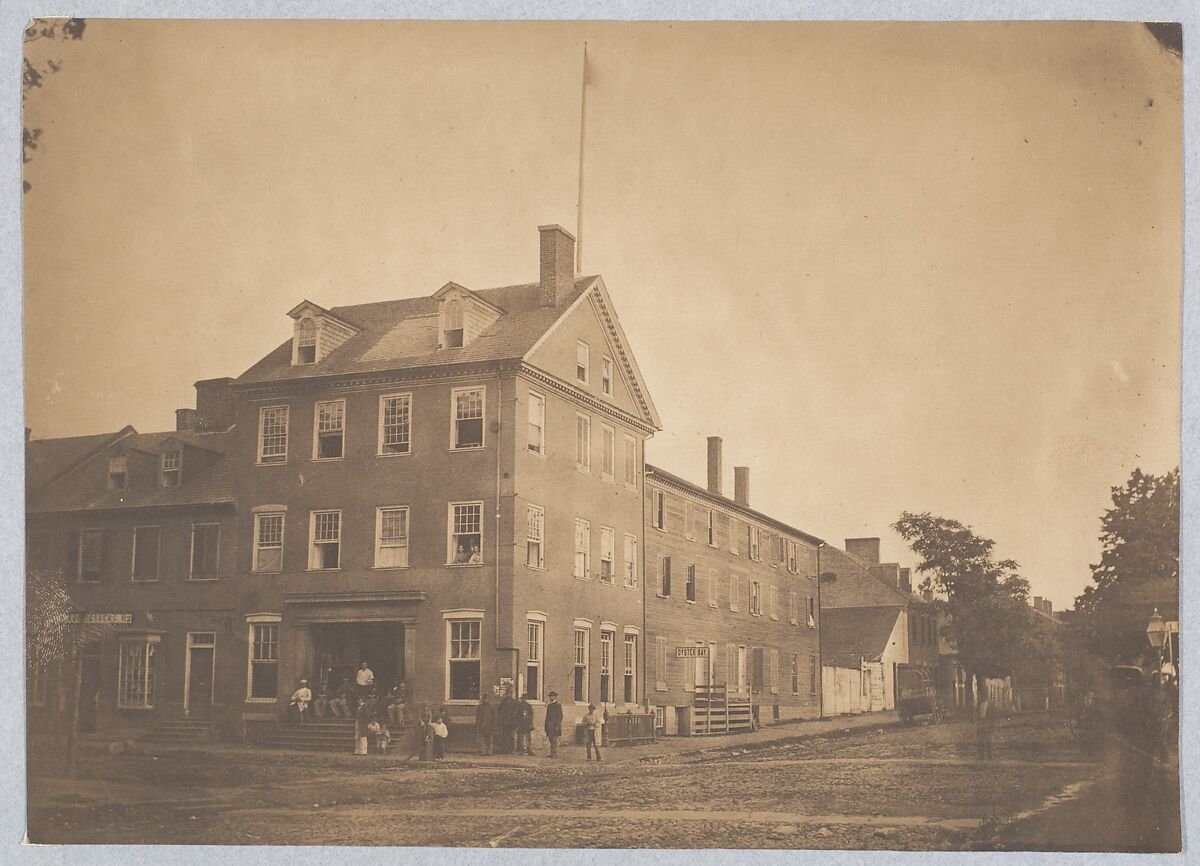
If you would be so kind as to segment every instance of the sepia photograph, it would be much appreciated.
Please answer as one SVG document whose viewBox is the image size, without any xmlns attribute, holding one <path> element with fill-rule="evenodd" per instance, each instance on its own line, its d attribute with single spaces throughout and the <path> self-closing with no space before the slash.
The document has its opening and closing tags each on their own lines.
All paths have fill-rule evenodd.
<svg viewBox="0 0 1200 866">
<path fill-rule="evenodd" d="M 23 724 L 25 845 L 69 857 L 80 846 L 343 846 L 496 850 L 569 849 L 749 850 L 1179 853 L 1184 847 L 1180 763 L 1180 546 L 1184 237 L 1184 28 L 1169 21 L 232 20 L 38 16 L 23 25 L 20 308 L 24 391 Z"/>
</svg>

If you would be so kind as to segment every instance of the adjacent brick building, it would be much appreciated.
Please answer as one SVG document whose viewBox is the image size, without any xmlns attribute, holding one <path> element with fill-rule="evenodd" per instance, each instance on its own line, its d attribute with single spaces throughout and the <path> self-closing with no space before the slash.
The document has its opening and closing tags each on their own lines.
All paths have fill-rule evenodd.
<svg viewBox="0 0 1200 866">
<path fill-rule="evenodd" d="M 750 700 L 760 723 L 820 715 L 820 616 L 817 584 L 819 539 L 752 509 L 749 504 L 749 469 L 736 467 L 734 498 L 722 495 L 722 440 L 712 436 L 708 441 L 708 486 L 696 485 L 655 466 L 647 466 L 646 494 L 647 646 L 652 654 L 647 679 L 649 701 L 657 710 L 665 733 L 689 733 L 696 686 L 725 685 L 728 695 Z M 677 649 L 706 648 L 705 658 L 677 657 Z"/>
</svg>

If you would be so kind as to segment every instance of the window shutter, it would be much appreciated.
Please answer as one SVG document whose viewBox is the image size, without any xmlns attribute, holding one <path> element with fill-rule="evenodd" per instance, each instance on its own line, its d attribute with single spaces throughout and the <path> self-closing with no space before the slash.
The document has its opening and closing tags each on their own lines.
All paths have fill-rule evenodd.
<svg viewBox="0 0 1200 866">
<path fill-rule="evenodd" d="M 655 669 L 656 691 L 665 691 L 667 687 L 665 670 L 666 664 L 667 639 L 659 635 L 656 639 L 656 656 Z"/>
<path fill-rule="evenodd" d="M 754 691 L 761 692 L 764 684 L 764 667 L 763 648 L 759 647 L 755 647 L 752 651 L 752 687 Z"/>
<path fill-rule="evenodd" d="M 777 650 L 771 650 L 770 657 L 770 689 L 772 694 L 778 694 L 778 684 L 779 654 Z"/>
<path fill-rule="evenodd" d="M 726 687 L 728 692 L 736 691 L 737 685 L 737 645 L 730 642 L 727 646 L 725 678 Z"/>
</svg>

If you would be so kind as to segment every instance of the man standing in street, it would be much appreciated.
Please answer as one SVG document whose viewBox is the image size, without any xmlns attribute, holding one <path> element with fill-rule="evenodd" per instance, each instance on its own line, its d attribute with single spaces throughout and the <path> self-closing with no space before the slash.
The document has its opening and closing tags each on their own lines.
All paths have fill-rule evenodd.
<svg viewBox="0 0 1200 866">
<path fill-rule="evenodd" d="M 544 730 L 549 743 L 549 758 L 556 758 L 558 753 L 558 743 L 562 733 L 563 710 L 556 691 L 551 690 L 548 695 L 549 699 L 546 709 L 546 715 L 544 725 Z"/>
<path fill-rule="evenodd" d="M 479 703 L 476 709 L 475 720 L 479 755 L 493 755 L 493 745 L 492 738 L 496 720 L 496 710 L 489 701 L 487 693 L 483 692 Z"/>
<path fill-rule="evenodd" d="M 586 739 L 587 761 L 592 761 L 592 749 L 595 748 L 596 761 L 601 762 L 600 746 L 602 741 L 602 730 L 604 723 L 604 718 L 602 713 L 598 711 L 595 704 L 589 704 L 587 713 L 583 719 Z"/>
<path fill-rule="evenodd" d="M 513 750 L 513 733 L 516 726 L 517 716 L 517 705 L 511 694 L 511 689 L 506 689 L 503 697 L 496 711 L 496 727 L 495 732 L 497 737 L 496 752 L 500 754 L 511 754 Z"/>
<path fill-rule="evenodd" d="M 524 694 L 517 703 L 517 754 L 533 756 L 531 745 L 531 735 L 534 727 L 533 720 L 533 710 Z"/>
</svg>

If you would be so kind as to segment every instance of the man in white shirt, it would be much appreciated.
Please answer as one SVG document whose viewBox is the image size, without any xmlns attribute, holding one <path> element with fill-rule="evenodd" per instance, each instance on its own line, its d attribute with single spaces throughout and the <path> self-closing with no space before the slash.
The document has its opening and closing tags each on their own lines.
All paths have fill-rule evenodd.
<svg viewBox="0 0 1200 866">
<path fill-rule="evenodd" d="M 291 705 L 295 708 L 296 716 L 298 723 L 303 724 L 306 718 L 309 704 L 312 699 L 312 693 L 308 686 L 306 679 L 301 679 L 300 684 L 291 697 Z"/>
<path fill-rule="evenodd" d="M 358 688 L 360 700 L 365 699 L 373 686 L 374 682 L 374 676 L 373 672 L 368 666 L 367 661 L 362 661 L 359 669 L 356 674 L 356 681 Z"/>
</svg>

